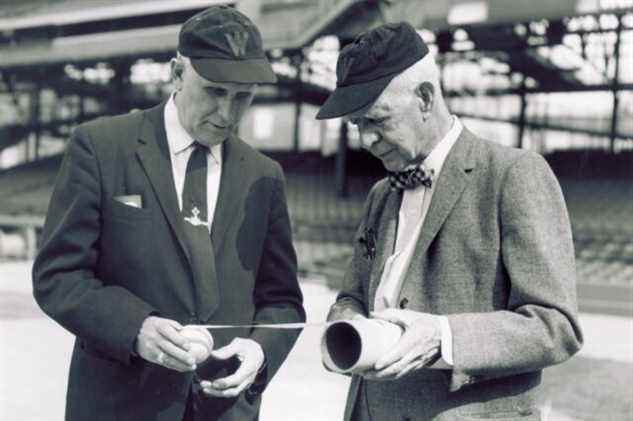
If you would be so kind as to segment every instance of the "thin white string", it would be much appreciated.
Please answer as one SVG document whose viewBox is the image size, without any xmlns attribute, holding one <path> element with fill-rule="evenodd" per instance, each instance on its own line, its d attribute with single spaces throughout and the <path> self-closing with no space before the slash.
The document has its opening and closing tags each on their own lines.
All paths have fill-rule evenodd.
<svg viewBox="0 0 633 421">
<path fill-rule="evenodd" d="M 268 324 L 243 324 L 239 325 L 217 324 L 200 325 L 196 324 L 184 326 L 187 327 L 199 328 L 212 329 L 222 329 L 245 328 L 255 328 L 278 329 L 302 329 L 308 327 L 325 327 L 335 322 L 314 322 L 310 323 L 290 323 Z"/>
</svg>

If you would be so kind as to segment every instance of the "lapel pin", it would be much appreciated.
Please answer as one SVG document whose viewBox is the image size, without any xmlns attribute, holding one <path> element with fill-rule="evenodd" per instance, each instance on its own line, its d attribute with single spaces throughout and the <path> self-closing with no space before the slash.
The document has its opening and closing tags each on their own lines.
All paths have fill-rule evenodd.
<svg viewBox="0 0 633 421">
<path fill-rule="evenodd" d="M 359 238 L 359 242 L 364 245 L 365 249 L 364 257 L 370 260 L 374 260 L 376 253 L 375 234 L 374 229 L 370 228 L 366 229 L 363 237 Z"/>
</svg>

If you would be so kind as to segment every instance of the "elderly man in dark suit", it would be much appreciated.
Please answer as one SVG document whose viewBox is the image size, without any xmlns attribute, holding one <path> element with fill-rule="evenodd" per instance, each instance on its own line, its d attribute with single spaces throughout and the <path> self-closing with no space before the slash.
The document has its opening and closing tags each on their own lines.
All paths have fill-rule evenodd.
<svg viewBox="0 0 633 421">
<path fill-rule="evenodd" d="M 359 128 L 362 143 L 383 162 L 390 175 L 373 186 L 367 200 L 345 286 L 330 311 L 329 320 L 373 317 L 396 323 L 404 329 L 400 341 L 369 370 L 354 375 L 348 397 L 345 420 L 540 420 L 536 396 L 543 368 L 566 360 L 581 348 L 582 337 L 577 318 L 574 255 L 570 225 L 560 186 L 543 158 L 531 152 L 500 146 L 474 136 L 446 107 L 440 88 L 439 71 L 426 45 L 410 24 L 386 24 L 365 34 L 342 50 L 337 65 L 338 86 L 320 110 L 318 118 L 346 117 Z"/>
<path fill-rule="evenodd" d="M 196 364 L 189 338 L 180 332 L 187 324 L 254 324 L 305 321 L 284 190 L 281 166 L 255 151 L 236 136 L 237 125 L 250 104 L 257 84 L 275 82 L 275 77 L 263 51 L 260 33 L 249 19 L 231 7 L 211 7 L 188 20 L 181 29 L 177 57 L 171 62 L 175 89 L 169 100 L 152 109 L 94 121 L 80 126 L 74 132 L 54 190 L 33 273 L 34 295 L 44 311 L 76 336 L 69 377 L 66 420 L 255 420 L 258 416 L 261 392 L 281 365 L 300 332 L 244 328 L 214 331 L 215 349 L 207 361 Z"/>
</svg>

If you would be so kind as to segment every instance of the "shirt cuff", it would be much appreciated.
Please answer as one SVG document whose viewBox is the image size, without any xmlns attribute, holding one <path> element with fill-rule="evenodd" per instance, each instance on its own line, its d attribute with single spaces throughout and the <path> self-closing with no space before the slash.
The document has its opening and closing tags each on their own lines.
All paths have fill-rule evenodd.
<svg viewBox="0 0 633 421">
<path fill-rule="evenodd" d="M 455 365 L 453 362 L 452 333 L 448 319 L 446 316 L 437 316 L 439 320 L 441 332 L 441 356 L 444 362 L 451 366 Z"/>
</svg>

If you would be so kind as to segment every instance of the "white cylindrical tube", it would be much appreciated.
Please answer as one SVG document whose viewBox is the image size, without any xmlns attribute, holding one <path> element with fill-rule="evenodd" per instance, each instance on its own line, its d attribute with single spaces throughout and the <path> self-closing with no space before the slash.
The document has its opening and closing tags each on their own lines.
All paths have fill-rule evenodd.
<svg viewBox="0 0 633 421">
<path fill-rule="evenodd" d="M 342 373 L 357 373 L 362 372 L 373 367 L 377 360 L 390 350 L 399 340 L 403 332 L 401 327 L 388 321 L 375 319 L 356 319 L 347 321 L 339 321 L 332 324 L 325 329 L 321 341 L 322 358 L 325 365 L 332 371 Z"/>
</svg>

